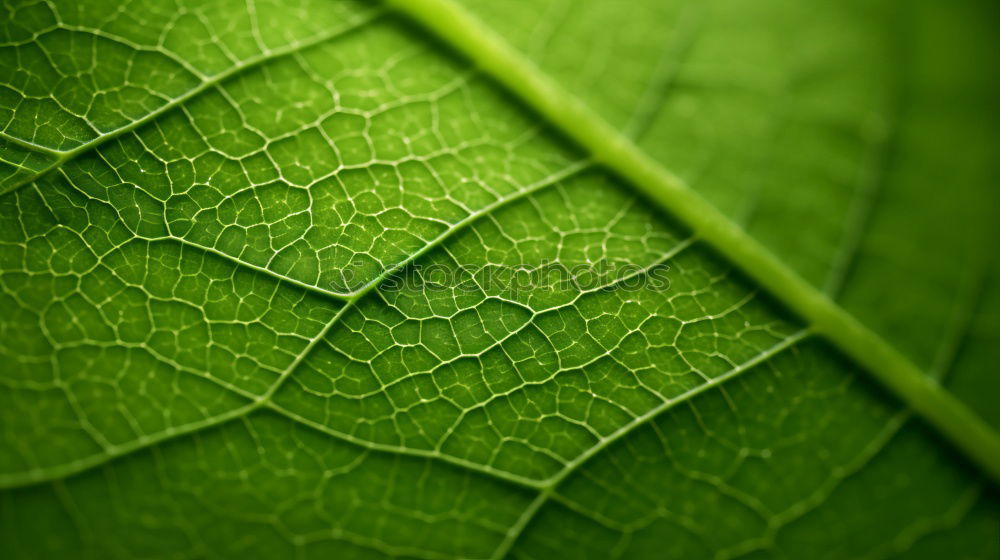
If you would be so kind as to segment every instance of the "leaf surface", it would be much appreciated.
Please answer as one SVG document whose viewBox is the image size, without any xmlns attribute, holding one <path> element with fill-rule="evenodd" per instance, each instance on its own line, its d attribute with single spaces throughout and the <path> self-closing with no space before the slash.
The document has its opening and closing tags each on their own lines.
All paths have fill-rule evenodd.
<svg viewBox="0 0 1000 560">
<path fill-rule="evenodd" d="M 174 5 L 53 2 L 11 5 L 3 19 L 0 64 L 0 225 L 2 389 L 0 395 L 0 543 L 9 557 L 553 557 L 994 557 L 997 553 L 997 501 L 981 475 L 799 315 L 672 215 L 650 205 L 628 180 L 600 165 L 559 126 L 420 26 L 374 3 L 315 0 L 286 4 L 215 0 Z M 991 8 L 969 1 L 947 10 L 927 2 L 906 10 L 891 2 L 845 4 L 637 2 L 626 10 L 603 2 L 470 2 L 468 7 L 558 83 L 704 195 L 800 274 L 996 425 L 997 295 L 987 248 L 997 213 L 990 143 L 996 140 L 995 78 L 982 71 Z M 594 271 L 584 284 L 542 275 L 525 289 L 512 271 L 547 267 Z"/>
</svg>

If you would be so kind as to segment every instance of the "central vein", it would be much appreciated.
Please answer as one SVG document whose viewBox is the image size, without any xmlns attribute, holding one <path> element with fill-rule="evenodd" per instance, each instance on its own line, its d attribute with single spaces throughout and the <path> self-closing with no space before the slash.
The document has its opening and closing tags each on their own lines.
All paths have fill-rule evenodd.
<svg viewBox="0 0 1000 560">
<path fill-rule="evenodd" d="M 473 61 L 485 72 L 590 153 L 594 160 L 621 176 L 664 210 L 687 224 L 695 233 L 767 289 L 779 300 L 809 323 L 814 331 L 823 336 L 853 359 L 940 432 L 996 482 L 1000 482 L 1000 436 L 963 404 L 890 345 L 777 258 L 736 224 L 691 189 L 678 177 L 661 166 L 577 98 L 562 88 L 492 30 L 451 0 L 386 0 L 393 6 Z"/>
</svg>

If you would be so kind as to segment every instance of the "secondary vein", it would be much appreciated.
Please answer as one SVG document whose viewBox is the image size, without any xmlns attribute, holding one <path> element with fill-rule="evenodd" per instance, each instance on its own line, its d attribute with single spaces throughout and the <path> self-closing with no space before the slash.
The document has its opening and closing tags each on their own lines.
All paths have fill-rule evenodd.
<svg viewBox="0 0 1000 560">
<path fill-rule="evenodd" d="M 222 386 L 229 392 L 250 402 L 218 415 L 142 437 L 89 456 L 52 467 L 38 468 L 12 473 L 0 473 L 0 488 L 20 487 L 69 476 L 87 470 L 110 460 L 180 436 L 202 431 L 235 419 L 242 418 L 260 409 L 268 409 L 310 427 L 323 430 L 323 426 L 311 422 L 274 403 L 273 398 L 293 372 L 340 321 L 364 296 L 376 290 L 381 283 L 407 266 L 420 257 L 479 220 L 519 200 L 571 178 L 589 168 L 589 160 L 580 160 L 570 164 L 545 178 L 503 198 L 498 199 L 456 223 L 403 260 L 386 269 L 355 292 L 335 296 L 345 304 L 280 374 L 275 383 L 260 396 L 255 397 L 238 392 L 228 386 Z M 435 453 L 417 451 L 416 456 L 438 458 L 447 462 L 530 488 L 537 488 L 540 482 L 487 467 L 477 468 L 473 463 Z M 349 442 L 379 451 L 408 453 L 403 447 L 381 446 L 366 443 L 359 439 L 326 428 L 325 432 Z M 290 281 L 279 277 L 278 281 Z M 247 266 L 241 262 L 236 266 Z"/>
<path fill-rule="evenodd" d="M 105 143 L 136 129 L 143 125 L 154 121 L 162 115 L 228 80 L 273 60 L 295 54 L 342 36 L 373 21 L 381 15 L 381 11 L 377 10 L 363 14 L 343 26 L 308 39 L 270 50 L 249 58 L 217 74 L 205 78 L 197 85 L 175 98 L 151 111 L 142 117 L 98 136 L 69 150 L 63 151 L 46 147 L 29 140 L 22 139 L 1 131 L 0 139 L 16 144 L 23 148 L 54 157 L 51 164 L 18 182 L 0 189 L 0 195 L 15 191 L 49 173 L 82 154 L 88 153 Z"/>
</svg>

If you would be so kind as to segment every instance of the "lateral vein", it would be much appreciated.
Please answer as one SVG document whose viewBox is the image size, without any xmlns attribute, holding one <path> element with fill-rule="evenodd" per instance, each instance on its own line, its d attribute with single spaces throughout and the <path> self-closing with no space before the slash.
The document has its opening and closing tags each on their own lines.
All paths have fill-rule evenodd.
<svg viewBox="0 0 1000 560">
<path fill-rule="evenodd" d="M 375 10 L 357 18 L 343 26 L 300 42 L 293 43 L 281 48 L 277 48 L 250 58 L 204 80 L 184 93 L 135 120 L 98 136 L 69 150 L 61 151 L 46 147 L 29 140 L 18 138 L 4 132 L 0 138 L 36 152 L 56 157 L 51 164 L 20 181 L 0 190 L 0 195 L 7 194 L 35 181 L 41 177 L 80 155 L 86 153 L 111 140 L 127 133 L 155 120 L 162 115 L 233 77 L 259 67 L 267 62 L 297 53 L 332 40 L 358 29 L 375 20 L 381 15 L 381 10 Z"/>
</svg>

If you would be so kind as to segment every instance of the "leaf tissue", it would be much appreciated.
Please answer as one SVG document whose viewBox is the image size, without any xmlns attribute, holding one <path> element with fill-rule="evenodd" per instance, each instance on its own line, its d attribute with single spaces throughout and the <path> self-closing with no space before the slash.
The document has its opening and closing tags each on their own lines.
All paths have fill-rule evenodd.
<svg viewBox="0 0 1000 560">
<path fill-rule="evenodd" d="M 1000 378 L 1000 269 L 994 257 L 1000 214 L 1000 74 L 994 68 L 1000 7 L 986 0 L 710 0 L 172 0 L 9 0 L 0 9 L 0 558 L 262 558 L 994 559 L 1000 556 Z"/>
</svg>

